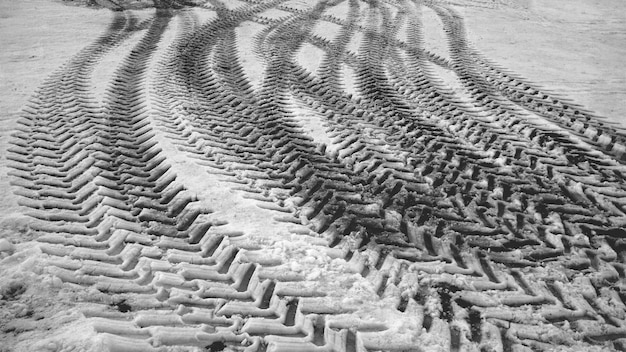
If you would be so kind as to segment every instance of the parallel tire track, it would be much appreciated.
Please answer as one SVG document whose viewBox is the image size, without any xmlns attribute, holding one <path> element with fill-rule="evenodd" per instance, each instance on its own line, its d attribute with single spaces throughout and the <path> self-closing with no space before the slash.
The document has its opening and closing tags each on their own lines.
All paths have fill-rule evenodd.
<svg viewBox="0 0 626 352">
<path fill-rule="evenodd" d="M 408 351 L 437 350 L 524 351 L 626 349 L 626 231 L 625 133 L 580 107 L 541 89 L 485 59 L 467 43 L 462 17 L 450 5 L 439 1 L 332 1 L 299 5 L 289 1 L 246 1 L 237 6 L 213 0 L 197 8 L 161 4 L 150 20 L 138 25 L 131 12 L 116 12 L 109 30 L 47 80 L 26 108 L 10 152 L 16 191 L 31 217 L 43 252 L 49 256 L 48 272 L 66 282 L 98 290 L 82 313 L 89 318 L 101 341 L 111 351 L 231 350 L 236 351 Z M 148 28 L 114 73 L 102 104 L 90 94 L 89 77 L 101 57 L 136 30 Z M 266 69 L 260 89 L 253 88 L 238 55 L 237 29 L 249 20 L 263 25 L 254 49 Z M 432 8 L 443 21 L 451 56 L 449 61 L 430 53 L 423 42 L 422 8 Z M 311 43 L 324 51 L 319 71 L 310 73 L 295 59 L 305 43 Z M 176 159 L 204 172 L 205 185 L 191 184 L 167 147 L 171 142 L 177 150 Z M 315 25 L 326 21 L 342 26 L 333 41 L 312 33 Z M 190 190 L 228 188 L 214 204 Z M 346 91 L 343 65 L 353 70 L 358 97 Z M 165 33 L 178 30 L 171 46 L 157 51 Z M 346 20 L 328 14 L 338 5 L 347 6 Z M 357 52 L 348 51 L 356 33 L 364 35 Z M 211 19 L 202 22 L 199 15 L 211 13 Z M 407 38 L 398 39 L 404 24 Z"/>
</svg>

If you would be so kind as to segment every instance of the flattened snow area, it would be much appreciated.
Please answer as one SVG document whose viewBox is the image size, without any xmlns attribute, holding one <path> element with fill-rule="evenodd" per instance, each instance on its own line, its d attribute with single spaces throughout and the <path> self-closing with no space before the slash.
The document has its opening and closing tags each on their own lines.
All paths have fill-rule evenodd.
<svg viewBox="0 0 626 352">
<path fill-rule="evenodd" d="M 203 25 L 208 23 L 216 19 L 217 15 L 215 11 L 209 9 L 203 8 L 194 8 L 194 15 L 197 16 L 200 25 Z"/>
<path fill-rule="evenodd" d="M 331 22 L 323 21 L 319 21 L 314 27 L 311 34 L 317 35 L 326 39 L 332 41 L 338 36 L 342 28 L 341 26 Z"/>
<path fill-rule="evenodd" d="M 104 56 L 97 64 L 90 79 L 93 93 L 98 101 L 102 101 L 104 98 L 104 94 L 109 86 L 108 84 L 115 73 L 119 68 L 123 60 L 127 55 L 143 37 L 147 30 L 143 29 L 132 33 L 127 39 L 107 53 Z"/>
<path fill-rule="evenodd" d="M 405 19 L 406 20 L 403 20 L 398 30 L 396 37 L 399 41 L 404 42 L 408 42 L 408 31 L 409 21 Z"/>
<path fill-rule="evenodd" d="M 237 40 L 237 51 L 240 63 L 242 65 L 245 74 L 252 87 L 256 89 L 261 87 L 266 67 L 264 61 L 259 58 L 254 52 L 255 44 L 255 37 L 267 27 L 264 25 L 249 21 L 244 21 L 235 29 Z"/>
<path fill-rule="evenodd" d="M 422 7 L 423 39 L 425 49 L 444 58 L 450 58 L 450 52 L 448 48 L 448 44 L 446 32 L 445 33 L 443 23 L 435 11 L 426 7 Z"/>
<path fill-rule="evenodd" d="M 351 94 L 354 98 L 359 97 L 359 95 L 356 84 L 356 75 L 353 69 L 345 64 L 341 64 L 341 77 L 343 84 L 346 93 Z"/>
<path fill-rule="evenodd" d="M 323 144 L 330 148 L 329 151 L 332 150 L 333 143 L 331 139 L 327 134 L 325 124 L 325 118 L 317 112 L 309 107 L 303 102 L 292 96 L 289 106 L 295 117 L 295 119 L 302 127 L 304 132 L 313 139 L 316 144 Z"/>
<path fill-rule="evenodd" d="M 297 53 L 296 56 L 297 63 L 312 73 L 316 73 L 320 66 L 325 55 L 325 51 L 309 43 L 304 43 Z"/>
<path fill-rule="evenodd" d="M 359 2 L 360 7 L 359 18 L 358 24 L 366 28 L 367 28 L 370 21 L 369 15 L 370 7 L 368 3 L 363 2 Z"/>
<path fill-rule="evenodd" d="M 316 1 L 304 0 L 291 0 L 286 2 L 282 5 L 284 6 L 300 10 L 308 10 L 312 8 L 318 3 Z"/>
<path fill-rule="evenodd" d="M 350 52 L 358 55 L 360 51 L 362 45 L 363 37 L 364 37 L 363 33 L 359 31 L 360 32 L 354 32 L 347 46 L 347 50 Z"/>
<path fill-rule="evenodd" d="M 264 11 L 257 15 L 259 17 L 263 17 L 275 20 L 280 20 L 293 15 L 292 13 L 274 8 L 272 8 L 265 11 Z"/>
<path fill-rule="evenodd" d="M 396 17 L 399 11 L 397 7 L 393 5 L 386 3 L 383 4 L 385 10 L 388 12 L 392 21 L 398 18 L 396 18 Z"/>
<path fill-rule="evenodd" d="M 467 102 L 471 101 L 472 99 L 468 94 L 468 92 L 456 73 L 452 71 L 437 65 L 429 63 L 424 63 L 425 66 L 445 85 L 445 88 L 452 90 L 462 101 Z"/>
<path fill-rule="evenodd" d="M 331 15 L 342 20 L 347 20 L 350 9 L 350 5 L 348 0 L 346 0 L 336 5 L 326 9 L 322 14 L 323 15 Z"/>
<path fill-rule="evenodd" d="M 245 6 L 248 6 L 249 4 L 245 2 L 238 0 L 224 0 L 223 3 L 227 9 L 232 10 Z"/>
</svg>

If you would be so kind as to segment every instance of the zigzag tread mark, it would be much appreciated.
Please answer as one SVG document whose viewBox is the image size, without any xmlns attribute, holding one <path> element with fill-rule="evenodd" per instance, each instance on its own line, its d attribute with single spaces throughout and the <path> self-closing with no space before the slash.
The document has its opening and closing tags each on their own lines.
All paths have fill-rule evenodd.
<svg viewBox="0 0 626 352">
<path fill-rule="evenodd" d="M 616 161 L 575 145 L 562 129 L 540 128 L 522 121 L 523 112 L 502 98 L 511 94 L 508 74 L 499 73 L 466 50 L 460 17 L 437 2 L 427 2 L 447 21 L 454 59 L 449 63 L 421 50 L 421 24 L 414 19 L 415 6 L 402 2 L 370 2 L 364 7 L 366 23 L 357 26 L 358 6 L 351 0 L 346 21 L 324 16 L 325 10 L 337 3 L 319 3 L 306 10 L 285 4 L 278 8 L 293 15 L 283 19 L 259 19 L 258 14 L 282 3 L 250 1 L 233 11 L 212 2 L 218 18 L 200 27 L 186 11 L 181 32 L 160 62 L 155 104 L 146 104 L 144 90 L 148 60 L 174 12 L 159 9 L 147 33 L 118 69 L 102 108 L 89 101 L 88 90 L 59 84 L 64 74 L 52 76 L 26 111 L 11 154 L 16 166 L 13 174 L 24 204 L 33 209 L 34 229 L 49 234 L 39 236 L 42 250 L 51 257 L 48 272 L 67 282 L 98 289 L 92 307 L 84 312 L 110 350 L 153 350 L 191 347 L 253 351 L 332 350 L 347 351 L 408 350 L 432 340 L 442 350 L 458 351 L 467 348 L 501 351 L 524 349 L 623 347 L 625 305 L 620 283 L 623 278 L 624 171 Z M 147 121 L 153 113 L 181 151 L 208 173 L 207 181 L 236 192 L 215 192 L 220 206 L 230 204 L 235 213 L 203 206 L 176 175 Z M 261 89 L 251 88 L 237 56 L 234 28 L 251 18 L 269 26 L 257 39 L 257 50 L 267 65 Z M 290 110 L 294 100 L 315 112 L 336 144 L 330 151 L 320 147 L 298 125 Z M 326 52 L 317 78 L 311 75 L 294 58 L 304 42 L 312 42 Z M 440 80 L 430 62 L 456 72 L 468 93 L 461 99 Z M 310 32 L 321 20 L 331 20 L 346 29 L 332 43 Z M 344 93 L 338 68 L 346 63 L 355 69 L 359 99 Z M 345 54 L 350 37 L 358 31 L 365 33 L 359 55 Z M 401 18 L 414 24 L 405 44 L 396 40 Z M 81 67 L 77 57 L 78 75 L 68 73 L 67 79 L 81 82 L 91 59 Z M 250 229 L 259 224 L 275 228 L 270 235 Z M 253 218 L 247 228 L 237 215 L 246 211 Z M 521 104 L 532 110 L 543 96 Z M 590 121 L 587 130 L 601 125 Z M 251 203 L 257 211 L 244 210 Z"/>
</svg>

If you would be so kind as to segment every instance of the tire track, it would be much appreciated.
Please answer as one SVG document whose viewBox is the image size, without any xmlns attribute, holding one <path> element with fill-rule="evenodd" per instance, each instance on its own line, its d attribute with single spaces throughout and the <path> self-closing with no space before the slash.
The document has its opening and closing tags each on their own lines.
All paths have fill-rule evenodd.
<svg viewBox="0 0 626 352">
<path fill-rule="evenodd" d="M 12 174 L 19 179 L 13 183 L 20 188 L 17 193 L 24 196 L 21 203 L 32 208 L 55 208 L 55 198 L 74 198 L 70 195 L 60 195 L 51 191 L 45 192 L 46 187 L 69 188 L 69 194 L 79 190 L 71 188 L 71 182 L 79 176 L 70 172 L 72 167 L 85 157 L 80 151 L 85 144 L 94 143 L 88 139 L 93 137 L 93 131 L 100 122 L 97 106 L 89 92 L 89 87 L 86 79 L 101 56 L 125 39 L 137 20 L 130 13 L 117 13 L 105 34 L 78 54 L 60 70 L 49 78 L 24 110 L 24 116 L 19 123 L 24 126 L 15 134 L 12 142 L 15 146 L 10 152 L 9 159 L 16 162 L 14 167 L 18 170 Z M 86 163 L 94 163 L 96 160 L 87 160 Z M 76 182 L 80 184 L 84 181 L 79 178 Z M 41 197 L 45 201 L 36 201 Z M 46 197 L 53 197 L 48 202 Z M 58 180 L 51 180 L 52 176 Z"/>
<path fill-rule="evenodd" d="M 251 137 L 254 142 L 255 138 L 259 143 L 264 143 L 259 146 L 254 148 L 250 147 L 244 147 L 245 145 L 243 141 L 237 142 L 237 146 L 245 148 L 247 149 L 239 149 L 248 153 L 252 153 L 253 150 L 267 150 L 269 147 L 268 153 L 269 155 L 284 154 L 280 150 L 276 152 L 271 151 L 277 149 L 277 147 L 272 145 L 277 143 L 270 140 L 271 144 L 265 144 L 269 142 L 267 141 L 259 141 L 259 137 L 263 135 L 271 136 L 272 134 L 276 134 L 278 139 L 277 141 L 281 144 L 288 143 L 286 144 L 294 143 L 289 140 L 300 140 L 303 138 L 296 135 L 294 130 L 286 135 L 280 132 L 275 132 L 261 133 L 260 135 L 252 136 Z M 267 108 L 261 106 L 257 109 L 263 112 L 269 116 L 271 122 L 279 122 L 285 117 L 276 116 L 277 107 L 273 106 L 271 108 Z M 236 131 L 245 131 L 246 135 L 250 133 L 248 128 L 242 126 L 240 122 L 236 124 L 234 120 L 229 122 L 223 123 L 220 124 L 221 128 L 228 128 L 228 126 L 234 126 Z M 307 148 L 309 149 L 307 154 L 300 152 L 302 156 L 294 156 L 297 158 L 308 158 L 307 155 L 315 151 L 311 151 L 311 146 L 307 147 L 306 144 L 302 145 L 300 143 L 297 145 L 288 148 L 294 148 L 298 154 L 298 148 Z M 294 171 L 285 173 L 284 171 L 271 176 L 274 179 L 279 179 L 279 177 L 287 177 L 294 178 L 290 174 Z M 283 128 L 276 128 L 281 126 L 272 125 L 268 127 L 271 128 L 271 131 L 288 131 L 292 128 L 287 125 Z M 255 168 L 247 162 L 243 161 L 239 161 L 236 163 L 240 165 L 245 163 L 246 167 L 245 168 L 247 171 Z M 336 202 L 331 199 L 325 199 L 329 197 L 325 196 L 325 197 L 321 199 L 322 204 L 319 206 L 325 206 L 324 203 L 331 202 L 331 203 Z M 295 190 L 299 193 L 304 193 L 303 196 L 307 198 L 307 195 L 304 188 L 300 186 Z M 257 155 L 253 155 L 255 160 L 263 160 L 268 158 L 264 157 L 257 152 Z M 281 189 L 289 188 L 293 187 L 288 185 L 283 186 L 279 186 L 279 193 L 275 193 L 277 197 L 280 197 Z M 227 153 L 221 150 L 217 151 L 217 148 L 213 149 L 211 155 Z M 230 157 L 229 160 L 226 160 L 228 164 L 236 164 L 232 163 L 231 158 L 236 156 L 237 154 L 230 153 L 228 156 Z M 305 199 L 304 205 L 305 204 L 313 201 L 313 206 L 316 202 L 320 202 L 320 200 L 310 199 Z M 276 186 L 271 186 L 277 184 L 274 181 L 271 185 L 267 183 L 264 184 L 264 187 L 269 187 L 276 188 Z M 223 84 L 219 85 L 212 82 L 211 87 L 222 87 L 227 86 Z M 227 97 L 221 98 L 214 98 L 214 100 L 219 101 L 223 101 Z M 257 118 L 252 120 L 248 124 L 264 117 L 257 116 Z M 304 177 L 308 178 L 307 174 L 312 174 L 305 169 L 306 173 L 303 174 Z M 227 63 L 224 63 L 224 65 L 217 63 L 217 67 L 225 67 Z M 294 53 L 297 46 L 293 46 L 292 52 Z M 307 165 L 302 165 L 302 161 L 297 163 L 301 165 L 299 167 L 305 166 Z M 244 94 L 237 93 L 238 96 L 246 95 L 244 91 Z M 322 223 L 320 227 L 322 229 L 326 226 Z M 199 123 L 197 127 L 199 129 L 202 124 L 203 123 Z M 248 120 L 251 118 L 246 115 L 245 119 Z M 320 161 L 315 161 L 315 164 L 320 164 Z M 237 102 L 236 105 L 237 106 L 243 105 Z M 274 158 L 275 162 L 281 159 Z M 270 99 L 263 99 L 260 101 L 266 101 Z M 330 180 L 333 182 L 337 182 L 339 180 Z M 311 218 L 320 214 L 314 214 Z M 193 88 L 198 85 L 192 84 Z M 313 209 L 311 209 L 315 212 L 320 213 L 314 209 Z M 238 169 L 241 169 L 241 166 L 237 166 Z M 215 93 L 215 88 L 211 90 Z M 221 134 L 224 136 L 226 131 Z M 215 117 L 212 117 L 214 123 Z M 284 65 L 280 65 L 280 67 L 284 67 Z M 285 150 L 284 146 L 281 150 Z M 235 165 L 233 165 L 233 169 L 235 169 Z M 303 176 L 295 176 L 299 178 Z M 215 58 L 219 58 L 216 55 Z M 226 59 L 229 56 L 225 56 Z M 279 68 L 279 65 L 275 66 Z M 231 133 L 236 134 L 233 132 L 228 132 Z M 284 156 L 280 157 L 284 159 Z M 273 170 L 276 167 L 272 167 Z M 202 91 L 207 91 L 206 89 Z M 280 175 L 284 174 L 285 176 Z M 325 230 L 319 231 L 321 232 Z M 205 76 L 206 78 L 206 71 Z M 262 110 L 266 109 L 268 110 Z M 260 121 L 263 122 L 263 120 Z M 214 137 L 217 138 L 217 136 Z"/>
<path fill-rule="evenodd" d="M 147 32 L 116 72 L 101 108 L 91 100 L 85 81 L 100 56 L 133 26 L 120 12 L 108 32 L 45 84 L 14 143 L 13 158 L 24 205 L 34 208 L 43 251 L 51 256 L 49 272 L 67 282 L 97 288 L 92 307 L 84 311 L 110 351 L 152 351 L 194 347 L 209 350 L 264 351 L 391 351 L 433 349 L 456 351 L 467 349 L 503 351 L 564 349 L 623 348 L 626 335 L 623 284 L 625 272 L 623 238 L 626 214 L 620 132 L 572 104 L 549 95 L 487 61 L 466 44 L 462 20 L 449 5 L 434 1 L 349 1 L 345 21 L 327 13 L 337 2 L 320 2 L 305 10 L 280 2 L 248 1 L 237 6 L 214 0 L 203 7 L 217 16 L 201 26 L 191 10 L 158 9 Z M 266 66 L 260 88 L 252 87 L 238 56 L 236 29 L 247 20 L 267 26 L 255 39 L 255 50 Z M 453 61 L 447 61 L 425 50 L 419 12 L 424 5 L 436 11 L 444 23 Z M 193 168 L 207 173 L 204 179 L 177 177 L 162 150 L 167 143 L 152 130 L 152 119 Z M 310 73 L 296 60 L 299 49 L 308 42 L 325 51 L 319 71 Z M 149 63 L 172 18 L 179 20 L 179 34 L 154 68 Z M 325 128 L 326 139 L 307 136 L 293 111 L 307 111 Z M 326 20 L 343 28 L 332 42 L 314 34 L 313 27 Z M 358 98 L 346 92 L 343 64 L 355 70 Z M 359 32 L 364 36 L 357 54 L 349 51 L 350 41 Z M 292 15 L 274 19 L 261 15 L 272 8 Z M 145 92 L 147 71 L 156 70 L 154 86 Z M 185 185 L 196 180 L 210 186 L 199 196 L 194 193 L 204 185 Z M 559 107 L 546 112 L 541 105 L 550 100 Z M 396 39 L 406 21 L 406 42 Z M 534 114 L 557 125 L 538 124 Z M 461 84 L 456 91 L 450 89 L 452 80 Z M 593 149 L 575 138 L 595 143 Z"/>
<path fill-rule="evenodd" d="M 482 83 L 482 87 L 491 87 L 516 104 L 556 124 L 562 128 L 575 134 L 601 151 L 616 158 L 619 162 L 623 162 L 624 146 L 624 137 L 623 132 L 614 128 L 609 124 L 599 121 L 596 116 L 576 105 L 561 101 L 556 97 L 552 97 L 539 89 L 525 83 L 523 79 L 510 76 L 488 64 L 474 51 L 470 49 L 466 43 L 464 26 L 461 17 L 452 10 L 434 6 L 433 8 L 443 20 L 450 39 L 450 48 L 453 52 L 453 59 L 459 68 L 459 76 L 464 77 L 471 77 L 472 81 Z M 604 132 L 608 137 L 601 137 Z"/>
<path fill-rule="evenodd" d="M 33 151 L 36 175 L 46 175 L 44 182 L 34 182 L 34 186 L 24 183 L 24 189 L 38 189 L 38 196 L 49 198 L 41 204 L 25 203 L 30 207 L 62 210 L 35 212 L 33 216 L 48 221 L 35 228 L 44 233 L 37 239 L 50 245 L 42 245 L 42 250 L 51 256 L 49 272 L 67 282 L 95 287 L 103 295 L 94 297 L 94 302 L 122 300 L 126 311 L 139 308 L 149 309 L 162 307 L 172 285 L 165 270 L 152 266 L 170 249 L 181 248 L 180 238 L 200 238 L 207 229 L 206 223 L 198 228 L 196 220 L 207 210 L 188 206 L 196 200 L 174 182 L 175 176 L 168 172 L 168 167 L 151 140 L 151 133 L 147 127 L 142 84 L 150 54 L 155 48 L 172 15 L 171 10 L 158 10 L 149 30 L 116 72 L 103 108 L 85 104 L 78 107 L 67 103 L 76 99 L 69 90 L 70 100 L 62 96 L 47 96 L 56 112 L 66 116 L 73 112 L 80 116 L 80 128 L 90 128 L 89 135 L 76 142 L 69 140 L 61 131 L 60 142 L 80 150 L 61 153 L 63 157 L 77 153 L 80 161 L 62 159 L 51 167 L 59 167 L 58 173 L 40 166 L 50 164 L 40 158 L 37 150 Z M 69 86 L 78 82 L 80 92 L 84 76 L 89 74 L 90 67 L 107 48 L 102 43 L 112 46 L 119 35 L 123 16 L 118 16 L 109 32 L 70 63 L 70 75 L 79 70 L 76 82 L 69 81 Z M 114 351 L 118 342 L 106 333 L 120 329 L 96 322 L 95 327 Z M 52 143 L 57 141 L 50 138 L 41 149 L 54 150 Z M 44 137 L 35 132 L 33 137 L 41 144 Z M 134 348 L 148 348 L 134 342 Z M 161 343 L 168 342 L 157 333 Z M 116 297 L 116 293 L 123 294 L 124 298 Z M 137 320 L 146 319 L 139 314 Z M 123 335 L 133 334 L 132 329 Z M 42 155 L 49 157 L 52 152 Z M 92 312 L 89 316 L 99 316 Z"/>
<path fill-rule="evenodd" d="M 261 161 L 271 165 L 272 160 L 265 155 L 273 155 L 278 148 L 272 144 L 281 143 L 290 143 L 289 138 L 295 136 L 295 132 L 280 135 L 280 125 L 273 127 L 267 125 L 272 123 L 279 124 L 283 117 L 276 115 L 277 107 L 280 103 L 268 107 L 256 106 L 254 110 L 250 109 L 249 104 L 256 104 L 267 99 L 257 99 L 252 95 L 247 82 L 241 80 L 241 69 L 233 60 L 232 55 L 236 53 L 234 37 L 234 33 L 232 29 L 223 28 L 215 40 L 215 47 L 213 55 L 213 63 L 206 62 L 205 67 L 200 69 L 204 74 L 203 85 L 211 84 L 213 96 L 202 96 L 207 90 L 197 83 L 190 84 L 189 89 L 195 97 L 196 105 L 194 109 L 203 109 L 197 116 L 189 117 L 189 121 L 200 119 L 203 113 L 220 107 L 225 100 L 229 102 L 233 116 L 226 111 L 218 116 L 212 116 L 210 121 L 195 121 L 193 132 L 198 132 L 198 137 L 194 136 L 194 142 L 201 138 L 205 146 L 213 139 L 218 140 L 227 136 L 229 142 L 219 148 L 214 147 L 217 143 L 212 143 L 210 158 L 203 159 L 203 164 L 211 165 L 214 169 L 228 169 L 229 173 L 242 175 L 246 178 L 258 179 L 253 187 L 246 187 L 248 192 L 256 199 L 267 202 L 269 199 L 256 194 L 254 190 L 264 187 L 257 185 L 268 181 L 267 171 L 256 168 L 250 161 Z M 337 310 L 323 301 L 314 297 L 308 298 L 309 294 L 297 293 L 302 291 L 295 286 L 290 291 L 292 295 L 301 296 L 301 298 L 292 298 L 292 302 L 299 302 L 293 311 L 298 314 L 307 313 L 330 313 Z M 259 310 L 259 318 L 251 319 L 244 327 L 244 331 L 251 334 L 267 333 L 263 326 L 270 324 L 275 327 L 270 330 L 272 335 L 290 334 L 293 328 L 289 328 L 290 320 L 289 315 L 292 309 L 285 311 L 276 311 L 280 316 L 284 316 L 286 327 L 280 329 L 280 324 L 262 318 L 263 314 Z M 308 318 L 304 321 L 317 326 L 321 323 L 320 330 L 316 327 L 314 331 L 313 344 L 326 345 L 325 338 L 318 334 L 326 334 L 324 321 L 313 316 Z M 266 336 L 265 341 L 275 348 L 293 349 L 297 340 L 287 344 L 284 339 L 275 339 Z M 268 280 L 264 282 L 272 287 L 284 286 L 280 277 L 275 277 L 275 283 Z M 204 36 L 197 36 L 198 40 L 209 46 L 213 46 L 213 41 Z M 250 135 L 250 128 L 246 125 L 259 127 L 260 131 Z M 266 141 L 260 140 L 264 135 L 271 136 L 278 133 L 274 140 L 270 139 Z M 209 122 L 213 125 L 213 134 L 208 131 L 205 126 Z M 283 66 L 277 63 L 273 67 L 269 65 L 268 72 Z M 299 349 L 308 348 L 305 341 L 298 343 Z M 201 54 L 188 53 L 192 58 L 189 62 L 196 62 L 195 57 Z M 219 158 L 219 163 L 206 163 L 215 157 Z M 193 79 L 198 74 L 189 74 L 184 80 Z M 253 118 L 249 115 L 257 110 L 261 112 Z M 238 153 L 229 152 L 229 146 L 237 149 Z M 252 145 L 240 136 L 241 134 L 254 143 Z M 202 53 L 206 49 L 194 44 Z M 270 175 L 275 179 L 279 179 L 280 174 Z M 298 49 L 295 45 L 291 51 L 292 55 Z M 279 194 L 274 194 L 275 199 L 281 199 Z M 288 130 L 292 128 L 287 125 L 282 130 Z M 298 221 L 296 217 L 294 220 L 282 220 L 289 222 Z M 280 301 L 289 303 L 288 299 L 280 299 Z M 268 40 L 275 40 L 271 33 Z M 258 151 L 269 149 L 265 154 Z M 349 342 L 334 342 L 341 345 Z M 303 145 L 293 147 L 298 148 L 307 147 Z M 274 156 L 274 162 L 281 160 Z M 269 291 L 271 295 L 281 294 Z M 265 89 L 269 90 L 270 86 L 266 84 Z M 215 129 L 219 125 L 219 134 Z M 235 111 L 239 109 L 247 109 L 244 111 Z M 273 207 L 269 209 L 281 209 L 278 207 Z M 211 29 L 209 33 L 217 33 Z M 277 167 L 271 166 L 270 171 Z M 339 313 L 346 308 L 336 311 Z"/>
</svg>

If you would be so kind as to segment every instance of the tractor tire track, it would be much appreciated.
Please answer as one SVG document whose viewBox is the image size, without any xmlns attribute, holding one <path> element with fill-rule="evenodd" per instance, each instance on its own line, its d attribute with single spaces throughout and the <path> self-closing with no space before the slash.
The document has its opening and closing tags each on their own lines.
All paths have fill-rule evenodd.
<svg viewBox="0 0 626 352">
<path fill-rule="evenodd" d="M 432 349 L 455 351 L 470 349 L 494 351 L 609 348 L 620 349 L 626 345 L 623 229 L 626 214 L 621 132 L 573 104 L 566 103 L 490 63 L 466 43 L 462 19 L 450 5 L 435 1 L 349 1 L 346 21 L 324 14 L 343 1 L 320 2 L 304 10 L 283 1 L 248 1 L 236 8 L 215 0 L 198 9 L 162 6 L 148 24 L 148 30 L 116 71 L 101 106 L 91 98 L 86 80 L 100 57 L 136 27 L 129 12 L 118 13 L 109 31 L 49 79 L 26 112 L 12 152 L 16 190 L 35 219 L 42 250 L 50 256 L 48 272 L 66 282 L 97 289 L 85 311 L 102 342 L 111 351 L 157 351 L 190 348 L 243 351 L 392 351 Z M 260 89 L 252 86 L 238 57 L 236 28 L 248 20 L 267 26 L 255 39 L 255 49 L 266 68 Z M 452 62 L 425 51 L 419 12 L 426 5 L 440 15 L 448 35 Z M 304 43 L 312 43 L 325 52 L 318 72 L 309 72 L 295 60 Z M 205 177 L 185 178 L 183 167 L 171 167 L 164 145 L 170 143 Z M 174 19 L 180 24 L 174 40 L 152 67 L 157 45 Z M 319 21 L 329 21 L 343 27 L 333 42 L 312 33 Z M 355 70 L 358 98 L 344 90 L 343 64 Z M 313 118 L 324 138 L 307 135 L 298 114 L 304 112 Z M 356 32 L 364 33 L 358 54 L 346 50 Z M 201 25 L 194 11 L 214 11 L 215 18 Z M 274 8 L 290 14 L 275 20 L 259 15 Z M 396 39 L 405 20 L 408 26 L 407 43 Z M 448 87 L 456 81 L 462 85 L 454 91 Z M 533 116 L 551 121 L 546 127 Z"/>
<path fill-rule="evenodd" d="M 241 76 L 241 68 L 234 63 L 232 55 L 236 52 L 233 39 L 234 32 L 226 23 L 219 32 L 215 31 L 216 24 L 210 24 L 205 33 L 220 33 L 211 37 L 202 35 L 196 36 L 201 43 L 188 45 L 199 49 L 199 53 L 188 53 L 190 60 L 182 59 L 183 62 L 197 62 L 196 57 L 209 48 L 214 48 L 213 63 L 206 62 L 204 67 L 199 69 L 203 72 L 202 82 L 192 82 L 199 79 L 197 74 L 190 74 L 180 80 L 190 81 L 189 92 L 196 104 L 187 106 L 187 119 L 194 125 L 190 133 L 194 136 L 188 148 L 200 140 L 200 145 L 206 146 L 211 142 L 210 158 L 203 158 L 197 153 L 196 157 L 203 159 L 200 164 L 212 166 L 211 174 L 220 169 L 227 169 L 226 175 L 238 175 L 237 179 L 245 178 L 254 180 L 253 187 L 245 187 L 250 196 L 266 204 L 272 199 L 256 193 L 255 189 L 272 187 L 265 183 L 272 179 L 280 179 L 281 175 L 273 171 L 277 168 L 271 164 L 279 161 L 278 156 L 271 158 L 266 157 L 275 153 L 284 154 L 274 144 L 291 144 L 291 139 L 298 140 L 295 132 L 285 134 L 277 131 L 288 131 L 294 127 L 267 126 L 271 123 L 280 124 L 283 117 L 276 115 L 276 111 L 280 111 L 280 107 L 272 106 L 268 107 L 258 106 L 253 110 L 247 105 L 270 99 L 258 99 L 253 97 L 248 84 Z M 266 325 L 274 326 L 270 331 L 272 336 L 282 334 L 290 335 L 302 331 L 302 327 L 295 329 L 290 327 L 290 314 L 343 312 L 346 308 L 338 309 L 331 306 L 325 307 L 323 301 L 316 302 L 315 294 L 311 298 L 309 293 L 300 293 L 302 298 L 282 299 L 280 293 L 271 291 L 280 286 L 287 290 L 280 277 L 287 277 L 283 274 L 273 279 L 262 282 L 272 288 L 268 293 L 278 301 L 292 304 L 293 309 L 273 311 L 280 317 L 284 317 L 286 326 L 281 329 L 278 321 L 266 321 L 263 317 L 267 315 L 267 307 L 251 307 L 259 317 L 251 319 L 244 327 L 243 331 L 250 334 L 267 334 Z M 206 121 L 202 114 L 215 109 L 223 109 L 224 100 L 228 102 L 233 109 L 233 116 L 227 111 Z M 324 337 L 326 326 L 322 319 L 319 333 L 317 327 L 313 330 L 313 343 L 322 346 L 327 344 Z M 279 340 L 266 336 L 265 340 L 274 348 L 293 349 L 296 342 L 286 343 L 283 338 Z M 317 326 L 320 320 L 314 315 L 304 321 Z M 260 161 L 269 164 L 270 168 L 260 169 L 254 166 Z M 218 148 L 216 142 L 227 136 L 228 143 Z M 304 291 L 295 286 L 290 291 L 292 296 Z M 311 348 L 305 341 L 298 343 L 298 349 Z M 284 66 L 277 64 L 267 66 L 270 72 Z M 207 89 L 201 88 L 207 85 L 213 87 L 211 96 L 206 96 Z M 313 152 L 306 144 L 289 147 L 293 148 L 309 148 L 307 155 Z M 280 221 L 300 223 L 297 217 Z M 257 110 L 261 112 L 252 120 L 250 113 Z M 268 209 L 283 211 L 283 206 L 273 206 Z M 274 139 L 260 140 L 266 136 L 271 136 L 278 133 Z M 261 131 L 250 134 L 252 125 Z M 214 127 L 212 132 L 206 129 L 207 123 Z M 274 195 L 273 199 L 282 199 L 279 193 Z M 293 24 L 287 29 L 291 30 L 299 24 Z M 258 142 L 251 145 L 246 139 Z M 244 107 L 246 111 L 237 111 L 239 107 Z M 242 303 L 238 303 L 239 310 L 243 309 Z M 234 147 L 238 152 L 229 151 Z M 246 182 L 235 181 L 241 185 Z M 275 40 L 271 34 L 269 40 Z M 215 131 L 215 127 L 219 127 L 219 132 Z M 289 185 L 281 188 L 290 189 Z M 192 116 L 188 112 L 195 112 Z"/>
<path fill-rule="evenodd" d="M 524 80 L 517 77 L 512 77 L 490 65 L 480 58 L 476 53 L 468 47 L 465 37 L 465 31 L 462 20 L 459 15 L 452 10 L 436 6 L 431 6 L 439 15 L 444 23 L 449 36 L 453 60 L 460 69 L 458 74 L 462 77 L 470 77 L 475 82 L 479 82 L 483 89 L 490 87 L 514 103 L 556 124 L 562 128 L 575 134 L 601 151 L 614 157 L 622 163 L 625 148 L 624 144 L 624 133 L 606 123 L 599 121 L 597 117 L 578 106 L 559 101 L 557 97 L 552 97 L 531 85 L 525 84 Z M 608 133 L 602 138 L 603 133 Z"/>
</svg>

